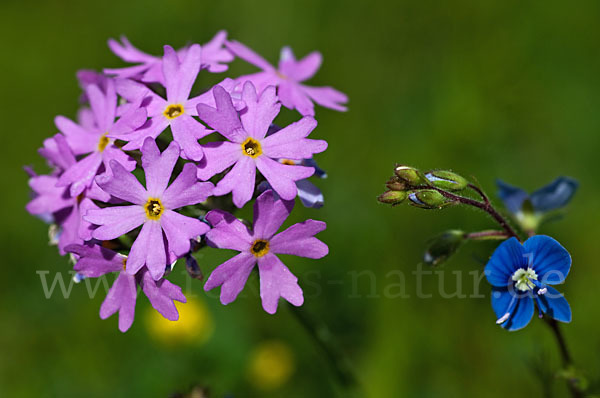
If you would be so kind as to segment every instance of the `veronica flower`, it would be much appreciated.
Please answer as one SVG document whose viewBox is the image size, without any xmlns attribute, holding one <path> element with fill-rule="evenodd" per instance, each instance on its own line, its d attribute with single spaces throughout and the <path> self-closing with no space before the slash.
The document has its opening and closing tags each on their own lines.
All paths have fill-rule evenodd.
<svg viewBox="0 0 600 398">
<path fill-rule="evenodd" d="M 491 257 L 485 268 L 485 272 L 488 282 L 493 286 L 492 305 L 498 319 L 497 323 L 511 331 L 521 329 L 528 324 L 534 313 L 534 301 L 537 305 L 540 317 L 544 314 L 562 322 L 571 322 L 571 310 L 566 298 L 550 285 L 563 283 L 571 267 L 571 258 L 568 252 L 555 240 L 547 236 L 539 235 L 530 238 L 523 244 L 513 237 L 499 245 Z"/>
<path fill-rule="evenodd" d="M 170 125 L 173 136 L 173 140 L 179 144 L 184 158 L 199 161 L 203 156 L 203 150 L 197 140 L 211 132 L 191 116 L 197 116 L 196 107 L 198 100 L 192 102 L 189 98 L 190 92 L 199 72 L 201 63 L 201 47 L 196 44 L 190 47 L 181 60 L 171 46 L 165 46 L 162 63 L 167 99 L 162 98 L 144 85 L 130 80 L 118 80 L 117 90 L 122 97 L 135 104 L 143 104 L 150 120 L 134 133 L 128 134 L 115 134 L 111 136 L 128 142 L 123 148 L 127 150 L 140 148 L 147 137 L 155 139 Z"/>
<path fill-rule="evenodd" d="M 174 211 L 178 208 L 199 203 L 206 200 L 212 192 L 213 187 L 212 183 L 203 183 L 196 181 L 196 166 L 188 162 L 172 184 L 168 185 L 174 167 L 179 157 L 180 151 L 176 142 L 172 142 L 162 154 L 153 139 L 147 138 L 142 148 L 142 165 L 145 172 L 146 188 L 141 185 L 134 175 L 125 170 L 123 166 L 114 160 L 110 165 L 113 175 L 98 179 L 99 186 L 108 193 L 133 205 L 126 206 L 115 206 L 86 212 L 85 220 L 99 226 L 91 235 L 97 240 L 112 240 L 142 225 L 142 229 L 133 244 L 127 262 L 127 272 L 132 275 L 138 272 L 143 266 L 147 266 L 152 277 L 157 280 L 163 276 L 166 266 L 190 251 L 190 240 L 206 233 L 209 227 L 198 219 L 184 216 Z"/>
<path fill-rule="evenodd" d="M 534 231 L 542 220 L 545 213 L 561 208 L 567 205 L 574 195 L 579 185 L 577 181 L 568 177 L 558 177 L 554 181 L 530 194 L 520 188 L 509 185 L 500 180 L 496 180 L 499 190 L 498 194 L 507 208 L 524 229 Z"/>
<path fill-rule="evenodd" d="M 213 210 L 207 214 L 207 220 L 214 226 L 206 235 L 209 244 L 215 247 L 239 251 L 239 254 L 217 267 L 209 277 L 204 287 L 207 291 L 221 285 L 221 302 L 225 305 L 235 300 L 243 288 L 254 266 L 258 264 L 260 283 L 260 294 L 264 310 L 271 314 L 276 313 L 279 297 L 283 298 L 298 307 L 303 304 L 303 293 L 297 282 L 297 279 L 275 254 L 290 254 L 302 257 L 318 259 L 328 254 L 328 246 L 313 236 L 326 229 L 326 224 L 320 221 L 310 220 L 295 224 L 278 234 L 277 232 L 293 208 L 293 202 L 277 200 L 273 191 L 269 190 L 260 195 L 255 202 L 253 230 L 249 230 L 243 223 L 230 214 L 219 210 Z"/>
<path fill-rule="evenodd" d="M 57 126 L 64 135 L 69 146 L 73 151 L 75 155 L 86 155 L 67 169 L 58 180 L 58 186 L 65 187 L 69 186 L 71 196 L 77 196 L 86 188 L 91 186 L 94 178 L 103 164 L 106 171 L 111 160 L 115 160 L 122 164 L 127 170 L 133 170 L 136 165 L 135 161 L 114 144 L 109 135 L 130 133 L 146 121 L 146 111 L 142 109 L 132 110 L 115 121 L 117 106 L 117 97 L 113 81 L 107 81 L 106 94 L 97 85 L 87 85 L 85 91 L 89 99 L 94 118 L 94 125 L 84 127 L 62 116 L 58 116 L 55 120 Z"/>
<path fill-rule="evenodd" d="M 254 74 L 240 77 L 238 81 L 242 83 L 247 80 L 252 81 L 259 93 L 272 84 L 278 87 L 277 93 L 283 105 L 290 109 L 296 109 L 303 115 L 314 116 L 314 108 L 313 101 L 322 106 L 340 111 L 347 111 L 346 107 L 342 105 L 348 102 L 348 96 L 330 87 L 310 87 L 300 83 L 311 78 L 319 68 L 323 59 L 319 52 L 313 52 L 300 60 L 296 60 L 292 51 L 288 46 L 282 49 L 278 68 L 274 67 L 262 57 L 246 46 L 236 41 L 226 41 L 226 46 L 233 54 L 262 69 L 262 71 Z"/>
<path fill-rule="evenodd" d="M 285 200 L 292 200 L 297 194 L 296 181 L 307 178 L 314 173 L 314 168 L 310 167 L 280 164 L 277 160 L 281 158 L 300 159 L 307 158 L 326 149 L 328 144 L 324 141 L 306 138 L 317 125 L 316 119 L 308 116 L 266 137 L 270 125 L 279 112 L 280 108 L 273 86 L 266 88 L 259 98 L 252 83 L 246 81 L 242 94 L 242 100 L 246 105 L 246 111 L 239 116 L 234 107 L 230 96 L 221 86 L 215 86 L 212 91 L 215 99 L 216 109 L 204 104 L 197 105 L 199 117 L 229 140 L 224 142 L 215 142 L 205 145 L 205 157 L 199 165 L 198 174 L 200 179 L 205 180 L 233 165 L 233 167 L 217 185 L 213 194 L 220 196 L 232 192 L 234 205 L 241 207 L 252 198 L 255 186 L 256 167 L 277 193 Z"/>
<path fill-rule="evenodd" d="M 174 300 L 185 303 L 186 299 L 182 292 L 180 287 L 175 285 L 164 279 L 156 281 L 149 274 L 146 267 L 141 268 L 134 276 L 123 271 L 128 257 L 92 243 L 85 245 L 69 245 L 65 250 L 76 255 L 78 259 L 74 269 L 80 275 L 87 278 L 99 278 L 109 273 L 120 272 L 114 282 L 100 308 L 100 319 L 106 319 L 118 311 L 119 315 L 118 325 L 121 332 L 127 331 L 132 325 L 134 319 L 138 285 L 140 287 L 154 308 L 165 318 L 172 321 L 178 320 L 179 316 Z"/>
<path fill-rule="evenodd" d="M 133 66 L 122 68 L 104 69 L 104 73 L 122 78 L 129 78 L 141 81 L 145 83 L 156 83 L 165 84 L 165 79 L 163 74 L 161 57 L 154 56 L 143 52 L 132 45 L 126 37 L 122 36 L 121 43 L 113 39 L 108 40 L 108 45 L 114 54 L 126 62 L 139 64 Z M 213 73 L 220 73 L 226 71 L 228 67 L 227 63 L 231 62 L 235 57 L 224 47 L 224 43 L 227 37 L 227 31 L 219 31 L 210 41 L 202 46 L 202 67 Z M 177 51 L 177 56 L 181 61 L 185 58 L 190 47 L 185 47 Z"/>
</svg>

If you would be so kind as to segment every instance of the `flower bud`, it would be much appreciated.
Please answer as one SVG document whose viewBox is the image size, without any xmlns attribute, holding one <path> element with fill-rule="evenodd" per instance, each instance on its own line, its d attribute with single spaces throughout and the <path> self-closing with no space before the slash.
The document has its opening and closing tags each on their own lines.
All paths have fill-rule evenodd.
<svg viewBox="0 0 600 398">
<path fill-rule="evenodd" d="M 425 183 L 422 178 L 420 172 L 416 169 L 408 166 L 398 165 L 395 169 L 395 175 L 400 179 L 405 182 L 410 186 L 414 186 L 419 185 Z"/>
<path fill-rule="evenodd" d="M 455 203 L 452 200 L 447 198 L 437 191 L 432 189 L 424 189 L 422 190 L 414 191 L 408 195 L 409 203 L 414 206 L 421 208 L 428 209 L 440 209 L 453 203 Z"/>
<path fill-rule="evenodd" d="M 387 181 L 386 186 L 389 190 L 396 191 L 403 191 L 407 189 L 407 185 L 405 182 L 394 176 Z"/>
<path fill-rule="evenodd" d="M 461 176 L 453 172 L 444 170 L 437 170 L 428 172 L 425 176 L 428 180 L 436 187 L 441 189 L 453 191 L 458 191 L 462 190 L 466 188 L 468 184 L 467 180 Z"/>
<path fill-rule="evenodd" d="M 190 276 L 191 277 L 195 279 L 202 280 L 204 276 L 200 268 L 199 267 L 197 262 L 194 256 L 191 253 L 185 256 L 186 268 L 187 271 Z"/>
<path fill-rule="evenodd" d="M 386 191 L 378 197 L 378 201 L 382 203 L 394 205 L 397 205 L 401 203 L 407 199 L 408 193 L 405 191 Z"/>
<path fill-rule="evenodd" d="M 464 231 L 458 230 L 449 230 L 436 237 L 431 240 L 423 258 L 425 263 L 431 266 L 438 266 L 444 262 L 457 251 L 465 240 L 466 235 Z"/>
</svg>

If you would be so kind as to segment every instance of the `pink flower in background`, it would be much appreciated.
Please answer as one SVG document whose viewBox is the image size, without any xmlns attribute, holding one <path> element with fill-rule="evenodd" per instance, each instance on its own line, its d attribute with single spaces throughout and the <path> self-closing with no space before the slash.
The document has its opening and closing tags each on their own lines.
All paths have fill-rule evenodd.
<svg viewBox="0 0 600 398">
<path fill-rule="evenodd" d="M 191 46 L 186 53 L 184 58 L 180 60 L 171 46 L 164 46 L 164 56 L 162 62 L 162 69 L 165 79 L 166 99 L 161 97 L 142 84 L 131 80 L 117 80 L 117 89 L 119 94 L 133 104 L 140 104 L 145 108 L 150 119 L 138 130 L 129 134 L 112 134 L 111 137 L 129 142 L 123 148 L 127 150 L 139 149 L 147 137 L 155 139 L 170 125 L 174 141 L 178 143 L 182 151 L 182 158 L 198 161 L 203 158 L 203 150 L 197 140 L 211 132 L 191 116 L 197 116 L 196 107 L 199 100 L 193 101 L 189 99 L 191 90 L 199 72 L 201 63 L 201 48 L 197 44 Z"/>
<path fill-rule="evenodd" d="M 127 206 L 115 206 L 87 212 L 83 219 L 100 226 L 92 232 L 93 238 L 100 240 L 110 240 L 115 239 L 141 225 L 142 229 L 133 244 L 127 262 L 127 272 L 132 275 L 138 272 L 142 267 L 147 266 L 152 277 L 157 280 L 163 276 L 166 266 L 190 251 L 190 239 L 194 239 L 207 232 L 209 227 L 200 220 L 182 215 L 174 211 L 178 208 L 196 204 L 206 200 L 212 193 L 213 187 L 211 183 L 198 182 L 196 176 L 196 166 L 190 163 L 185 164 L 179 176 L 168 186 L 171 175 L 180 153 L 179 147 L 176 142 L 172 142 L 165 151 L 161 154 L 154 140 L 147 138 L 142 148 L 142 165 L 145 172 L 146 188 L 141 185 L 134 175 L 124 169 L 121 164 L 113 160 L 110 165 L 113 175 L 98 179 L 99 186 L 109 194 L 132 204 Z"/>
<path fill-rule="evenodd" d="M 186 303 L 186 299 L 182 292 L 180 287 L 175 285 L 164 279 L 156 281 L 151 277 L 145 266 L 133 276 L 123 271 L 128 257 L 93 243 L 89 243 L 85 245 L 70 245 L 66 247 L 66 251 L 72 253 L 78 257 L 74 270 L 80 275 L 89 278 L 96 278 L 114 272 L 120 273 L 114 282 L 100 308 L 100 318 L 105 319 L 117 312 L 119 313 L 119 331 L 124 332 L 131 328 L 134 318 L 138 284 L 154 308 L 165 318 L 172 321 L 178 320 L 179 316 L 174 301 Z"/>
<path fill-rule="evenodd" d="M 243 288 L 254 266 L 258 263 L 260 283 L 260 294 L 264 310 L 272 315 L 276 312 L 280 296 L 296 306 L 303 304 L 303 293 L 297 282 L 297 279 L 275 254 L 287 254 L 316 259 L 321 258 L 328 254 L 328 246 L 313 236 L 327 228 L 322 221 L 310 220 L 295 224 L 278 234 L 277 232 L 292 210 L 293 202 L 277 200 L 271 189 L 258 196 L 254 206 L 254 222 L 252 232 L 240 221 L 230 214 L 219 210 L 208 212 L 207 219 L 214 227 L 206 235 L 208 242 L 215 247 L 239 251 L 240 253 L 215 269 L 208 279 L 204 287 L 207 291 L 221 285 L 221 303 L 226 304 L 233 302 Z"/>
<path fill-rule="evenodd" d="M 260 72 L 240 77 L 236 81 L 242 84 L 246 81 L 252 81 L 259 93 L 272 84 L 277 87 L 277 94 L 282 104 L 289 109 L 296 109 L 304 116 L 309 115 L 314 117 L 314 108 L 313 101 L 322 106 L 339 111 L 345 111 L 348 109 L 343 104 L 348 103 L 348 97 L 343 93 L 330 87 L 314 87 L 300 84 L 312 77 L 318 70 L 323 59 L 319 52 L 312 52 L 300 60 L 296 60 L 291 48 L 285 46 L 282 50 L 278 68 L 274 67 L 262 57 L 246 46 L 236 41 L 228 41 L 224 44 L 236 56 L 263 70 Z"/>
<path fill-rule="evenodd" d="M 317 125 L 316 120 L 309 115 L 271 135 L 265 136 L 272 122 L 279 112 L 280 108 L 275 92 L 275 87 L 271 86 L 264 90 L 259 98 L 252 83 L 247 81 L 243 87 L 242 100 L 248 108 L 240 115 L 236 112 L 229 94 L 221 86 L 214 86 L 213 91 L 216 105 L 216 109 L 204 104 L 198 104 L 198 114 L 201 119 L 230 141 L 212 142 L 204 146 L 205 157 L 199 165 L 198 174 L 200 179 L 205 180 L 233 165 L 233 167 L 217 185 L 213 194 L 218 196 L 233 192 L 233 203 L 240 208 L 252 198 L 255 186 L 255 174 L 257 168 L 277 193 L 285 200 L 292 200 L 297 194 L 296 181 L 304 179 L 312 175 L 315 169 L 311 167 L 281 164 L 277 159 L 282 158 L 299 159 L 310 158 L 313 154 L 324 151 L 327 147 L 327 142 L 320 140 L 314 140 L 306 138 Z"/>
<path fill-rule="evenodd" d="M 92 84 L 86 86 L 85 91 L 90 103 L 93 116 L 93 125 L 91 121 L 82 126 L 62 116 L 56 117 L 55 122 L 60 131 L 65 135 L 67 143 L 75 155 L 87 155 L 65 170 L 58 180 L 58 187 L 70 187 L 70 196 L 76 196 L 92 185 L 94 177 L 100 172 L 108 169 L 108 165 L 112 159 L 122 164 L 129 171 L 135 169 L 136 162 L 116 146 L 109 136 L 130 133 L 143 124 L 146 120 L 146 109 L 133 109 L 115 121 L 117 108 L 117 97 L 114 84 L 110 79 L 106 84 L 106 92 L 102 91 L 99 86 Z M 99 168 L 104 164 L 104 170 Z"/>
<path fill-rule="evenodd" d="M 110 68 L 104 69 L 104 73 L 121 78 L 129 78 L 146 83 L 159 83 L 165 85 L 165 80 L 162 67 L 162 58 L 145 53 L 133 46 L 126 37 L 122 36 L 121 43 L 113 39 L 108 40 L 108 44 L 113 53 L 126 62 L 138 64 L 133 66 L 122 68 Z M 227 63 L 231 62 L 234 58 L 233 54 L 224 47 L 227 36 L 227 31 L 219 31 L 209 42 L 202 46 L 202 67 L 213 73 L 218 73 L 226 71 L 228 67 Z M 177 51 L 177 55 L 181 61 L 184 59 L 190 47 L 185 47 Z"/>
</svg>

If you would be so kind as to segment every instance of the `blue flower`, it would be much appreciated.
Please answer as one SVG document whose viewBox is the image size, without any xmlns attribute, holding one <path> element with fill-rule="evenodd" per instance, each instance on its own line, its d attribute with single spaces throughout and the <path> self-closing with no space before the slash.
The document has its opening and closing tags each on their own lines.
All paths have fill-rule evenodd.
<svg viewBox="0 0 600 398">
<path fill-rule="evenodd" d="M 542 220 L 544 213 L 561 208 L 567 205 L 574 195 L 579 185 L 577 181 L 568 177 L 559 177 L 551 183 L 537 190 L 530 195 L 523 189 L 509 185 L 500 180 L 495 181 L 499 190 L 498 194 L 508 210 L 514 215 L 517 221 L 524 229 L 534 231 Z"/>
<path fill-rule="evenodd" d="M 571 322 L 571 310 L 568 303 L 561 293 L 549 285 L 559 284 L 564 281 L 570 269 L 571 263 L 571 257 L 567 250 L 551 237 L 539 235 L 530 238 L 523 244 L 513 237 L 499 245 L 491 257 L 485 268 L 485 272 L 488 282 L 493 286 L 492 305 L 497 317 L 497 323 L 510 331 L 518 330 L 526 326 L 532 318 L 534 311 L 534 301 L 537 306 L 540 317 L 544 314 L 559 321 L 566 322 Z"/>
</svg>

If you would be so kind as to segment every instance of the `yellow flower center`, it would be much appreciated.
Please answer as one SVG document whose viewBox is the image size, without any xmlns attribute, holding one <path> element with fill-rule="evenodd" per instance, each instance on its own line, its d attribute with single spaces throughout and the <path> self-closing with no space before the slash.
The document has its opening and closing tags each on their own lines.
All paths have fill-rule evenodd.
<svg viewBox="0 0 600 398">
<path fill-rule="evenodd" d="M 262 151 L 260 143 L 254 139 L 250 137 L 248 137 L 241 145 L 244 155 L 254 158 L 259 157 L 262 153 Z"/>
<path fill-rule="evenodd" d="M 123 257 L 122 260 L 123 271 L 126 271 L 127 257 Z"/>
<path fill-rule="evenodd" d="M 103 152 L 110 142 L 110 140 L 107 136 L 106 137 L 107 133 L 105 133 L 100 137 L 97 148 L 99 152 Z"/>
<path fill-rule="evenodd" d="M 282 159 L 281 162 L 282 164 L 287 165 L 296 165 L 296 164 L 293 160 L 289 159 Z"/>
<path fill-rule="evenodd" d="M 167 106 L 163 113 L 166 118 L 170 119 L 174 119 L 183 114 L 184 113 L 184 109 L 183 105 L 179 104 L 172 104 Z"/>
<path fill-rule="evenodd" d="M 266 240 L 259 239 L 253 242 L 250 250 L 252 254 L 256 257 L 261 257 L 265 255 L 269 252 L 269 242 Z"/>
<path fill-rule="evenodd" d="M 159 220 L 164 210 L 164 208 L 159 198 L 149 198 L 145 206 L 144 206 L 148 219 L 155 220 Z"/>
</svg>

